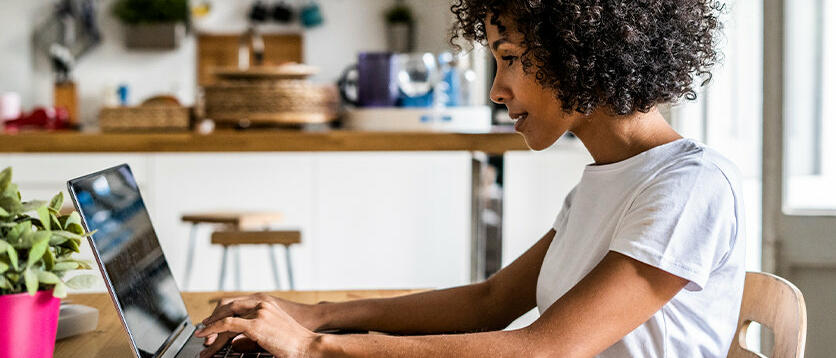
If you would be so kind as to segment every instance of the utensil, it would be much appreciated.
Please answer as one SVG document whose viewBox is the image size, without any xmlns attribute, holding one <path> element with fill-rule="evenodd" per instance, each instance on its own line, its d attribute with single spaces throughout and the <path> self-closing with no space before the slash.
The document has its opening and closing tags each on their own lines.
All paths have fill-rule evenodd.
<svg viewBox="0 0 836 358">
<path fill-rule="evenodd" d="M 348 67 L 343 73 L 338 84 L 341 96 L 346 102 L 359 107 L 390 107 L 396 105 L 399 94 L 396 80 L 397 68 L 393 59 L 394 54 L 387 52 L 366 52 L 358 54 L 358 63 Z"/>
<path fill-rule="evenodd" d="M 287 4 L 283 1 L 279 1 L 274 7 L 272 12 L 272 16 L 275 21 L 281 23 L 288 23 L 292 22 L 294 13 L 293 8 Z"/>
<path fill-rule="evenodd" d="M 314 0 L 310 0 L 301 8 L 300 13 L 300 21 L 304 27 L 309 28 L 320 26 L 323 22 L 323 17 L 322 12 L 318 3 Z"/>
<path fill-rule="evenodd" d="M 397 85 L 402 93 L 401 102 L 404 107 L 429 107 L 433 105 L 433 97 L 431 92 L 440 79 L 440 72 L 434 54 L 430 53 L 415 53 L 411 54 L 402 54 L 396 55 L 396 65 L 398 69 L 397 76 Z"/>
</svg>

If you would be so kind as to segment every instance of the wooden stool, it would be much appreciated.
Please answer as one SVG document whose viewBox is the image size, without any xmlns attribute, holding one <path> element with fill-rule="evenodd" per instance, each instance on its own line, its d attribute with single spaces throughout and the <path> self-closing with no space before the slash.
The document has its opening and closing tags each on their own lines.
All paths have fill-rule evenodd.
<svg viewBox="0 0 836 358">
<path fill-rule="evenodd" d="M 270 225 L 282 221 L 282 214 L 275 212 L 233 212 L 219 212 L 189 213 L 182 216 L 181 220 L 192 224 L 190 232 L 189 243 L 187 254 L 185 271 L 181 290 L 187 290 L 191 275 L 192 270 L 195 246 L 198 226 L 202 224 L 211 224 L 223 226 L 225 230 L 236 231 L 245 229 L 258 228 L 269 229 Z M 237 248 L 233 251 L 235 262 L 236 287 L 240 290 L 240 254 Z"/>
<path fill-rule="evenodd" d="M 268 245 L 268 246 L 276 288 L 280 290 L 280 285 L 278 267 L 274 251 L 274 245 L 281 245 L 285 248 L 287 276 L 290 290 L 294 289 L 291 261 L 290 246 L 301 243 L 301 232 L 296 230 L 289 230 L 285 231 L 218 231 L 213 233 L 211 237 L 211 244 L 223 245 L 224 249 L 223 253 L 219 283 L 219 290 L 223 290 L 226 270 L 227 255 L 229 247 L 235 247 L 237 252 L 238 245 Z M 240 282 L 240 277 L 235 278 Z"/>
</svg>

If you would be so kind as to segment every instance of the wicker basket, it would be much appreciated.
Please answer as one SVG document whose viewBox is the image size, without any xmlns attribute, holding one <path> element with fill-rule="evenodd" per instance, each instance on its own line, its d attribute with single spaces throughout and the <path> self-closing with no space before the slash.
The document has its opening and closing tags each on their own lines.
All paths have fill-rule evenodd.
<svg viewBox="0 0 836 358">
<path fill-rule="evenodd" d="M 102 131 L 135 131 L 139 130 L 148 131 L 181 131 L 188 130 L 190 126 L 190 108 L 181 106 L 149 105 L 148 106 L 126 107 L 106 107 L 102 108 L 99 114 L 99 125 Z"/>
<path fill-rule="evenodd" d="M 338 92 L 334 86 L 317 85 L 301 79 L 288 79 L 252 78 L 236 80 L 224 80 L 215 85 L 208 86 L 204 88 L 205 116 L 219 123 L 229 122 L 237 124 L 243 121 L 261 124 L 283 124 L 287 125 L 327 123 L 335 119 L 338 106 Z"/>
</svg>

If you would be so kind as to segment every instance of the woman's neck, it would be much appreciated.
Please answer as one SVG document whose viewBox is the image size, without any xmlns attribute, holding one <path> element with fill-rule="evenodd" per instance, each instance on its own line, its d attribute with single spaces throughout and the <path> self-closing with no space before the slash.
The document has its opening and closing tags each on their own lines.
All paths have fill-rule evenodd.
<svg viewBox="0 0 836 358">
<path fill-rule="evenodd" d="M 613 116 L 605 114 L 600 110 L 588 116 L 579 118 L 571 130 L 583 143 L 595 161 L 596 165 L 610 164 L 624 160 L 654 147 L 682 138 L 667 122 L 655 107 L 647 113 L 638 112 L 625 116 Z"/>
</svg>

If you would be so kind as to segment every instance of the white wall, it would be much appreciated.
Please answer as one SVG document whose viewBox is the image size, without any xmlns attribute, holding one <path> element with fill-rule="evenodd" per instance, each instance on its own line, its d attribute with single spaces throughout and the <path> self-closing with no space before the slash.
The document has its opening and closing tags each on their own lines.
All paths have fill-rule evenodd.
<svg viewBox="0 0 836 358">
<path fill-rule="evenodd" d="M 176 51 L 127 51 L 122 42 L 123 26 L 109 13 L 113 0 L 98 0 L 97 4 L 99 24 L 104 37 L 102 44 L 80 60 L 73 74 L 78 86 L 82 120 L 86 123 L 93 121 L 102 103 L 103 94 L 107 86 L 127 83 L 130 88 L 130 101 L 135 103 L 160 92 L 175 93 L 183 103 L 192 104 L 195 96 L 195 40 L 190 35 Z M 320 67 L 321 71 L 313 80 L 320 82 L 335 82 L 343 69 L 355 61 L 358 51 L 385 50 L 384 28 L 382 14 L 394 2 L 377 0 L 319 0 L 325 19 L 323 26 L 304 31 L 304 59 L 306 63 Z M 24 107 L 28 109 L 35 105 L 48 105 L 52 103 L 52 77 L 49 65 L 42 55 L 34 55 L 30 39 L 36 25 L 44 21 L 54 0 L 0 0 L 0 92 L 13 91 L 22 94 Z M 418 21 L 417 27 L 416 50 L 438 52 L 448 50 L 446 36 L 450 14 L 446 0 L 409 0 Z M 197 25 L 203 31 L 238 33 L 246 28 L 245 15 L 251 1 L 227 0 L 213 0 L 213 13 Z M 302 31 L 298 25 L 281 27 L 276 25 L 269 27 L 269 31 Z"/>
</svg>

